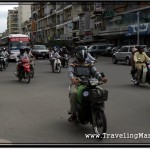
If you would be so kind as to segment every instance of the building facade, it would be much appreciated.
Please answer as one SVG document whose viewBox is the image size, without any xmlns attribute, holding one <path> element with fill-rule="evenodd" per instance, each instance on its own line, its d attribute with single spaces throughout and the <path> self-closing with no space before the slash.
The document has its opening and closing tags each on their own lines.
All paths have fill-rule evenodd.
<svg viewBox="0 0 150 150">
<path fill-rule="evenodd" d="M 92 43 L 111 43 L 116 45 L 129 44 L 136 44 L 137 40 L 137 32 L 132 31 L 137 29 L 137 14 L 140 10 L 139 18 L 140 36 L 140 41 L 143 45 L 149 42 L 148 38 L 149 32 L 150 8 L 149 10 L 150 2 L 83 2 L 34 2 L 31 6 L 31 18 L 24 22 L 24 28 L 22 28 L 22 32 L 24 33 L 28 32 L 31 38 L 34 43 L 39 43 L 48 44 L 54 42 L 72 44 L 82 44 L 89 45 Z"/>
<path fill-rule="evenodd" d="M 19 5 L 18 10 L 18 23 L 19 33 L 23 33 L 24 23 L 29 20 L 30 17 L 31 19 L 31 5 L 32 3 L 23 2 L 19 2 L 18 5 Z"/>
<path fill-rule="evenodd" d="M 15 34 L 19 33 L 18 22 L 18 7 L 14 7 L 14 9 L 12 10 L 8 10 L 7 25 L 7 33 L 10 34 Z"/>
</svg>

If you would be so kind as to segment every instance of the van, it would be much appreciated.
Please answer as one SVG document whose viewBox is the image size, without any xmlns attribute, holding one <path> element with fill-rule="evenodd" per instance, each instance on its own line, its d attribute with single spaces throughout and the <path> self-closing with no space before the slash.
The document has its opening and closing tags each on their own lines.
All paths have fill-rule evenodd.
<svg viewBox="0 0 150 150">
<path fill-rule="evenodd" d="M 107 47 L 112 46 L 112 44 L 94 44 L 92 45 L 88 48 L 88 52 L 93 56 L 95 57 L 100 56 L 105 56 L 107 52 L 107 50 L 106 52 Z"/>
</svg>

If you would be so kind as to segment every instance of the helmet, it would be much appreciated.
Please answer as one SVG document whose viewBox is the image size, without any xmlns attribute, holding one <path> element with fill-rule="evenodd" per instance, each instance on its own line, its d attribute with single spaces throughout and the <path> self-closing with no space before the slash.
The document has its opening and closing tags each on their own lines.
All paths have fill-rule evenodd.
<svg viewBox="0 0 150 150">
<path fill-rule="evenodd" d="M 132 53 L 135 53 L 138 49 L 135 47 L 132 48 Z"/>
<path fill-rule="evenodd" d="M 23 54 L 25 53 L 25 48 L 21 47 L 20 49 L 20 53 Z"/>
<path fill-rule="evenodd" d="M 24 49 L 26 50 L 25 51 L 28 53 L 30 52 L 30 48 L 28 47 Z"/>
<path fill-rule="evenodd" d="M 87 56 L 87 51 L 85 47 L 81 46 L 82 47 L 77 47 L 76 50 L 76 57 L 78 61 L 83 62 L 84 62 Z"/>
<path fill-rule="evenodd" d="M 84 46 L 78 46 L 75 48 L 76 52 L 80 50 L 86 50 L 88 49 Z"/>
</svg>

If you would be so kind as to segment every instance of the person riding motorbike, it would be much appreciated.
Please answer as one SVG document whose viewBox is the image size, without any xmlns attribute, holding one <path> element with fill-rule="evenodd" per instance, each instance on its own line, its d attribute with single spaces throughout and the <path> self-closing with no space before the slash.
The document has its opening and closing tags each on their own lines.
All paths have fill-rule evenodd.
<svg viewBox="0 0 150 150">
<path fill-rule="evenodd" d="M 3 67 L 5 67 L 5 55 L 3 51 L 3 48 L 1 48 L 0 51 L 0 57 L 3 57 L 3 61 L 2 64 L 3 62 Z"/>
<path fill-rule="evenodd" d="M 60 59 L 61 57 L 59 53 L 58 53 L 56 48 L 54 48 L 52 57 L 52 61 L 51 64 L 53 68 L 54 61 L 57 57 L 58 58 Z"/>
<path fill-rule="evenodd" d="M 135 79 L 135 74 L 137 71 L 137 69 L 135 67 L 134 54 L 139 50 L 137 48 L 133 47 L 132 50 L 131 63 L 131 68 L 132 66 L 131 70 L 131 74 L 132 76 L 131 81 L 134 81 Z"/>
<path fill-rule="evenodd" d="M 141 82 L 141 78 L 142 68 L 143 66 L 145 69 L 146 65 L 145 62 L 146 64 L 149 60 L 150 62 L 150 59 L 146 54 L 144 51 L 144 47 L 143 46 L 139 46 L 138 49 L 138 50 L 134 55 L 135 67 L 137 70 L 137 77 L 136 78 L 138 82 Z"/>
<path fill-rule="evenodd" d="M 17 76 L 19 74 L 23 68 L 22 61 L 23 58 L 25 58 L 29 59 L 27 54 L 25 52 L 25 48 L 22 48 L 21 46 L 20 50 L 20 54 L 17 55 L 16 61 L 17 63 L 15 75 Z"/>
<path fill-rule="evenodd" d="M 107 82 L 107 78 L 105 77 L 101 77 L 103 76 L 99 73 L 94 65 L 90 63 L 85 63 L 85 60 L 87 56 L 85 50 L 84 51 L 83 47 L 78 47 L 78 51 L 77 49 L 75 56 L 76 54 L 76 60 L 69 65 L 68 70 L 68 76 L 70 79 L 72 83 L 70 87 L 69 93 L 70 103 L 71 107 L 69 112 L 71 115 L 68 120 L 68 121 L 73 122 L 76 118 L 76 114 L 75 116 L 76 110 L 77 93 L 77 88 L 79 84 L 79 80 L 76 78 L 89 78 L 90 76 L 94 76 L 96 78 L 100 81 L 103 81 L 105 83 Z"/>
<path fill-rule="evenodd" d="M 35 66 L 35 62 L 34 61 L 35 59 L 32 53 L 30 48 L 26 47 L 28 48 L 25 48 L 25 51 L 27 55 L 30 60 L 31 68 L 32 66 L 34 70 Z"/>
<path fill-rule="evenodd" d="M 61 57 L 62 66 L 64 67 L 65 65 L 65 54 L 69 55 L 68 54 L 68 52 L 65 46 L 61 47 L 63 48 L 60 48 L 59 54 Z"/>
</svg>

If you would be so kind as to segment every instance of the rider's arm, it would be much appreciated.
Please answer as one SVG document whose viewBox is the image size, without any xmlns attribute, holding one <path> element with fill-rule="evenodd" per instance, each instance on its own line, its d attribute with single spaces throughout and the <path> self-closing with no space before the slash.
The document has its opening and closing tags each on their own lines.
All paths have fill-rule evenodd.
<svg viewBox="0 0 150 150">
<path fill-rule="evenodd" d="M 74 68 L 71 64 L 68 68 L 68 76 L 73 84 L 78 85 L 79 81 L 77 79 L 74 75 Z"/>
<path fill-rule="evenodd" d="M 134 55 L 134 61 L 135 63 L 138 62 L 137 55 L 137 51 Z"/>
<path fill-rule="evenodd" d="M 150 59 L 144 51 L 145 59 L 146 57 L 146 62 L 149 62 L 150 60 Z"/>
<path fill-rule="evenodd" d="M 92 57 L 90 53 L 87 53 L 87 57 L 92 61 L 95 61 L 95 58 Z"/>
<path fill-rule="evenodd" d="M 107 82 L 107 78 L 106 77 L 102 77 L 102 75 L 98 72 L 96 67 L 94 65 L 91 67 L 91 71 L 92 73 L 95 77 L 97 79 L 100 81 Z"/>
</svg>

